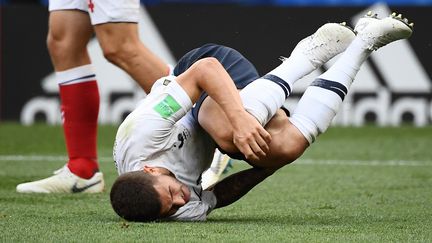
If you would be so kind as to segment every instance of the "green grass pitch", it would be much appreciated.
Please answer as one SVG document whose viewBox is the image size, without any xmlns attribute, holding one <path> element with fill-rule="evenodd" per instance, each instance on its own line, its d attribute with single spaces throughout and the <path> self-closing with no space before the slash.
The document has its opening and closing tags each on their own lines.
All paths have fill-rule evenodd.
<svg viewBox="0 0 432 243">
<path fill-rule="evenodd" d="M 10 123 L 1 123 L 0 131 L 0 242 L 90 242 L 128 242 L 132 241 L 155 242 L 307 242 L 432 242 L 432 128 L 413 128 L 409 127 L 393 128 L 332 128 L 325 134 L 296 162 L 283 168 L 233 205 L 214 211 L 205 223 L 183 223 L 175 222 L 153 223 L 132 223 L 121 220 L 111 209 L 108 194 L 116 175 L 111 156 L 113 139 L 116 129 L 110 126 L 102 126 L 99 131 L 99 154 L 107 185 L 105 193 L 94 195 L 77 194 L 49 195 L 22 195 L 15 192 L 15 186 L 19 183 L 45 177 L 64 164 L 65 150 L 61 128 L 42 125 L 24 127 Z M 234 163 L 232 172 L 246 168 L 244 163 Z"/>
</svg>

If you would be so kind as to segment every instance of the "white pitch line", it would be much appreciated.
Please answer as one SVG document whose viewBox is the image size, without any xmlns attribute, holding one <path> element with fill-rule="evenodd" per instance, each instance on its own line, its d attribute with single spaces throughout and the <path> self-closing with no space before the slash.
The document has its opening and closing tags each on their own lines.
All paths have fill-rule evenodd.
<svg viewBox="0 0 432 243">
<path fill-rule="evenodd" d="M 45 161 L 49 162 L 58 161 L 67 161 L 67 157 L 66 156 L 54 155 L 0 155 L 0 162 L 5 161 Z M 112 157 L 100 157 L 98 160 L 101 162 L 113 162 L 113 161 Z"/>
<path fill-rule="evenodd" d="M 357 166 L 432 166 L 432 161 L 400 160 L 330 160 L 308 159 L 300 159 L 292 165 L 334 165 Z M 37 161 L 56 162 L 54 161 L 62 162 L 66 162 L 68 157 L 56 155 L 0 155 L 0 162 L 11 161 Z M 105 157 L 100 157 L 99 160 L 101 162 L 108 162 L 113 163 L 112 157 L 107 156 Z"/>
<path fill-rule="evenodd" d="M 339 165 L 362 166 L 432 166 L 432 161 L 425 161 L 403 160 L 326 160 L 306 159 L 300 159 L 293 164 L 300 165 Z"/>
</svg>

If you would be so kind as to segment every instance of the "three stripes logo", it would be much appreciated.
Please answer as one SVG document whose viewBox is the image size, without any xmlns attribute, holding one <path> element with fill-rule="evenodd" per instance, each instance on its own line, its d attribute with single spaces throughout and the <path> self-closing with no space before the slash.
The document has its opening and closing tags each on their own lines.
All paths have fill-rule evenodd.
<svg viewBox="0 0 432 243">
<path fill-rule="evenodd" d="M 418 58 L 408 40 L 402 40 L 393 43 L 373 53 L 370 57 L 362 66 L 356 78 L 350 91 L 346 97 L 340 111 L 333 122 L 335 125 L 350 126 L 348 125 L 360 126 L 369 123 L 374 123 L 381 126 L 396 126 L 405 123 L 411 123 L 416 126 L 425 126 L 432 123 L 432 82 Z M 325 64 L 323 70 L 318 70 L 295 84 L 294 92 L 298 92 L 296 98 L 289 100 L 286 105 L 291 109 L 294 107 L 301 94 L 314 79 L 332 65 L 337 57 Z M 376 4 L 355 16 L 351 20 L 351 26 L 354 26 L 358 19 L 363 16 L 370 10 L 376 13 L 381 17 L 387 16 L 392 13 L 386 4 Z"/>
</svg>

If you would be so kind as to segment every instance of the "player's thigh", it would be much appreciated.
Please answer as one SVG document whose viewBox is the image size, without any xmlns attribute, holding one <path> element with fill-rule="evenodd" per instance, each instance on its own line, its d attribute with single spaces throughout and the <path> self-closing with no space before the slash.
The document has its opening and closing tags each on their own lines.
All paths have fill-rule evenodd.
<svg viewBox="0 0 432 243">
<path fill-rule="evenodd" d="M 309 145 L 307 141 L 301 133 L 289 120 L 285 113 L 280 109 L 276 114 L 269 122 L 265 127 L 272 137 L 272 141 L 269 145 L 270 149 L 266 157 L 257 161 L 250 162 L 252 165 L 257 166 L 263 168 L 279 168 L 294 161 L 302 155 Z"/>
<path fill-rule="evenodd" d="M 140 41 L 138 33 L 138 25 L 135 23 L 105 23 L 98 25 L 94 26 L 94 29 L 99 42 L 103 51 L 105 55 L 122 54 L 121 52 L 126 55 L 129 52 L 135 52 L 137 48 L 140 48 Z"/>
</svg>

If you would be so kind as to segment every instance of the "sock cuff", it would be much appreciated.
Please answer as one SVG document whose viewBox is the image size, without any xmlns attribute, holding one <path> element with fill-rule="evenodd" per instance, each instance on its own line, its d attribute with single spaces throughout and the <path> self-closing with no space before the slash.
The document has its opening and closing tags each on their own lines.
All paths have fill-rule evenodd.
<svg viewBox="0 0 432 243">
<path fill-rule="evenodd" d="M 338 95 L 342 100 L 343 101 L 348 92 L 348 89 L 343 84 L 325 79 L 318 78 L 310 84 L 312 85 L 310 86 L 314 86 L 329 90 L 330 91 L 332 91 Z"/>
<path fill-rule="evenodd" d="M 271 118 L 283 104 L 285 101 L 285 96 L 284 89 L 277 83 L 271 81 L 267 79 L 259 78 L 248 85 L 240 91 L 240 95 L 245 109 L 247 111 L 251 114 L 264 126 Z"/>
<path fill-rule="evenodd" d="M 85 82 L 94 81 L 96 78 L 95 72 L 93 66 L 89 64 L 62 71 L 60 72 L 56 72 L 56 78 L 59 85 L 68 85 Z"/>
<path fill-rule="evenodd" d="M 308 142 L 310 144 L 312 144 L 316 139 L 317 134 L 318 136 L 318 132 L 317 128 L 314 123 L 303 116 L 299 114 L 293 114 L 290 118 L 289 116 L 289 121 L 299 130 Z"/>
<path fill-rule="evenodd" d="M 284 92 L 285 96 L 285 99 L 287 99 L 290 94 L 292 90 L 291 87 L 288 82 L 287 82 L 281 78 L 275 75 L 271 74 L 267 74 L 263 76 L 262 79 L 265 79 L 273 82 L 280 86 Z"/>
</svg>

